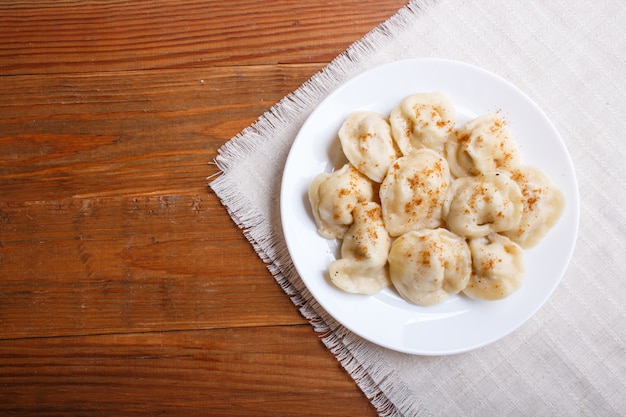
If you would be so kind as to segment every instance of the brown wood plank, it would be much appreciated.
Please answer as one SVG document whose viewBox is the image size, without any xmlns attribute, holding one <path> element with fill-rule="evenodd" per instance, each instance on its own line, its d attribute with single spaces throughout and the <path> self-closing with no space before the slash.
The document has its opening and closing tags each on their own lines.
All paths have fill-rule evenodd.
<svg viewBox="0 0 626 417">
<path fill-rule="evenodd" d="M 0 339 L 27 337 L 214 328 L 305 323 L 303 319 L 214 196 L 208 194 L 123 198 L 75 199 L 10 203 L 0 202 Z"/>
<path fill-rule="evenodd" d="M 375 416 L 375 410 L 314 334 L 309 325 L 297 326 L 209 330 L 205 331 L 55 338 L 26 339 L 0 342 L 0 415 L 41 415 L 52 416 L 85 415 L 259 416 Z"/>
<path fill-rule="evenodd" d="M 151 1 L 147 0 L 127 1 L 112 0 L 89 2 L 61 0 L 52 2 L 0 2 L 0 74 L 35 74 L 69 72 L 91 72 L 199 66 L 327 62 L 368 31 L 397 11 L 405 2 L 394 0 L 383 0 L 368 4 L 366 8 L 358 1 L 327 2 L 322 0 L 254 1 L 241 0 L 221 1 Z"/>
<path fill-rule="evenodd" d="M 0 193 L 5 201 L 38 200 L 116 196 L 202 194 L 206 192 L 206 177 L 216 170 L 207 164 L 216 156 L 216 149 L 291 91 L 299 86 L 320 68 L 319 64 L 204 69 L 168 70 L 138 72 L 56 75 L 42 77 L 26 76 L 0 77 L 0 112 L 3 116 L 0 120 Z"/>
<path fill-rule="evenodd" d="M 51 75 L 45 82 L 34 76 L 0 77 L 5 93 L 0 99 L 0 108 L 7 117 L 0 120 L 0 275 L 0 338 L 206 328 L 303 322 L 296 311 L 207 186 L 206 177 L 216 170 L 208 164 L 218 147 L 282 97 L 309 77 L 316 66 L 245 67 L 205 70 L 129 72 L 123 74 Z M 39 314 L 28 313 L 36 306 Z"/>
</svg>

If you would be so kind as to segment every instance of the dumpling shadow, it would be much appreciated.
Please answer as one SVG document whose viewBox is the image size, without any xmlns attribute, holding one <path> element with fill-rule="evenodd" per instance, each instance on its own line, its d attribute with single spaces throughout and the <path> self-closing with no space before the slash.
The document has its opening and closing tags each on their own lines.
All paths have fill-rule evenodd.
<svg viewBox="0 0 626 417">
<path fill-rule="evenodd" d="M 348 160 L 344 153 L 338 136 L 335 136 L 327 149 L 327 156 L 329 163 L 329 167 L 331 171 L 333 171 L 340 168 L 348 162 Z"/>
</svg>

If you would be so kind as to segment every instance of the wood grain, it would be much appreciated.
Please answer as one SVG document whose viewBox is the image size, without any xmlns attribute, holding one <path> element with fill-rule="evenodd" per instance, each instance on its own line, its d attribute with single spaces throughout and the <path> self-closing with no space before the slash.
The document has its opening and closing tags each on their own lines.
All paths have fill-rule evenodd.
<svg viewBox="0 0 626 417">
<path fill-rule="evenodd" d="M 195 0 L 182 2 L 174 0 L 160 1 L 140 0 L 131 2 L 118 0 L 84 1 L 63 0 L 56 2 L 4 2 L 0 7 L 0 27 L 5 28 L 0 35 L 0 74 L 30 74 L 72 72 L 95 72 L 145 69 L 315 62 L 327 62 L 394 12 L 406 2 L 385 0 L 365 5 L 361 1 L 349 0 L 340 2 L 287 0 L 254 2 L 242 0 L 224 2 Z"/>
<path fill-rule="evenodd" d="M 191 416 L 205 415 L 218 416 L 304 416 L 321 415 L 354 416 L 375 415 L 373 407 L 367 402 L 352 380 L 317 340 L 310 326 L 282 327 L 229 328 L 209 331 L 180 332 L 32 339 L 0 342 L 0 412 L 4 415 L 158 415 Z"/>
<path fill-rule="evenodd" d="M 111 73 L 0 77 L 0 110 L 4 116 L 0 120 L 0 177 L 3 197 L 7 200 L 41 200 L 65 198 L 87 198 L 113 196 L 207 194 L 206 177 L 216 171 L 207 164 L 216 156 L 216 149 L 320 69 L 320 64 L 194 69 L 182 71 L 160 70 Z"/>
<path fill-rule="evenodd" d="M 0 415 L 60 415 L 374 416 L 376 411 L 287 297 L 207 185 L 207 177 L 217 171 L 210 163 L 220 146 L 306 80 L 347 47 L 405 5 L 405 1 L 383 0 L 376 3 L 311 1 L 203 1 L 40 0 L 0 2 L 0 274 Z"/>
<path fill-rule="evenodd" d="M 0 316 L 0 338 L 12 338 L 174 330 L 275 325 L 304 323 L 289 300 L 271 277 L 262 262 L 252 259 L 256 256 L 250 245 L 241 238 L 241 233 L 233 226 L 214 196 L 198 194 L 193 196 L 157 196 L 153 197 L 86 199 L 0 203 L 0 265 L 2 269 Z"/>
<path fill-rule="evenodd" d="M 0 99 L 6 118 L 0 121 L 0 185 L 3 198 L 0 202 L 0 262 L 6 277 L 0 284 L 8 300 L 0 305 L 2 337 L 42 336 L 129 331 L 161 330 L 255 325 L 270 320 L 265 324 L 302 323 L 298 314 L 277 314 L 273 305 L 288 306 L 289 302 L 265 269 L 208 187 L 206 178 L 217 170 L 209 164 L 221 144 L 240 129 L 235 123 L 245 126 L 283 96 L 285 86 L 295 88 L 315 69 L 308 66 L 240 67 L 233 69 L 187 70 L 184 76 L 168 70 L 114 74 L 48 76 L 48 87 L 33 84 L 33 76 L 0 77 L 5 93 Z M 38 316 L 26 314 L 34 306 L 47 306 Z M 260 302 L 268 306 L 263 319 L 257 318 Z M 262 286 L 259 298 L 248 292 Z M 207 276 L 220 276 L 221 280 L 207 280 Z M 238 287 L 223 279 L 237 280 Z"/>
</svg>

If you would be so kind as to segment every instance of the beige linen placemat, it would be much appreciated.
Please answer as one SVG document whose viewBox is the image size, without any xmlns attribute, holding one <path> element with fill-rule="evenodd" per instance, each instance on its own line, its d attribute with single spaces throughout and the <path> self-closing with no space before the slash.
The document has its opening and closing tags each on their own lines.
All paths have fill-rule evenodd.
<svg viewBox="0 0 626 417">
<path fill-rule="evenodd" d="M 474 1 L 414 1 L 360 40 L 296 91 L 289 95 L 221 148 L 215 161 L 221 173 L 209 183 L 277 280 L 380 413 L 385 416 L 487 416 L 626 415 L 626 376 L 624 261 L 626 253 L 626 99 L 626 9 L 623 2 L 574 0 L 507 2 L 496 0 Z M 347 79 L 371 67 L 394 60 L 414 57 L 437 57 L 457 60 L 480 66 L 511 81 L 542 107 L 561 133 L 576 167 L 581 199 L 580 233 L 573 259 L 559 287 L 541 310 L 514 333 L 491 345 L 468 353 L 439 357 L 424 357 L 397 353 L 369 343 L 337 324 L 311 297 L 293 267 L 282 234 L 279 208 L 280 178 L 290 146 L 304 120 L 322 99 Z"/>
</svg>

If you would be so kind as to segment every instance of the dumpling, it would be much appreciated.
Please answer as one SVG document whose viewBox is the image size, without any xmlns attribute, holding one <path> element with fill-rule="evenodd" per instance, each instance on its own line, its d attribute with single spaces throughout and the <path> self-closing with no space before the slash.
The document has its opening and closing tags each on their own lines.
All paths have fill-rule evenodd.
<svg viewBox="0 0 626 417">
<path fill-rule="evenodd" d="M 391 165 L 379 191 L 385 225 L 391 236 L 395 237 L 412 230 L 418 230 L 424 228 L 438 228 L 443 222 L 442 208 L 451 180 L 450 172 L 445 158 L 434 151 L 427 149 L 420 149 L 406 156 L 400 157 Z"/>
<path fill-rule="evenodd" d="M 498 113 L 489 113 L 471 120 L 460 127 L 446 144 L 446 153 L 452 174 L 457 177 L 476 175 L 501 169 L 508 169 L 516 167 L 520 162 L 521 156 L 516 143 L 507 130 L 505 121 Z"/>
<path fill-rule="evenodd" d="M 427 306 L 443 302 L 451 295 L 458 293 L 465 288 L 470 278 L 471 270 L 471 256 L 469 247 L 464 239 L 443 228 L 437 229 L 425 229 L 418 231 L 412 231 L 402 235 L 393 242 L 389 255 L 389 267 L 391 280 L 397 290 L 403 298 L 412 303 L 423 306 Z"/>
<path fill-rule="evenodd" d="M 417 149 L 427 148 L 443 153 L 445 143 L 453 131 L 455 124 L 455 108 L 449 97 L 443 93 L 423 93 L 407 96 L 390 114 L 390 122 L 394 138 L 404 156 Z"/>
<path fill-rule="evenodd" d="M 372 180 L 378 183 L 382 182 L 389 166 L 399 155 L 391 135 L 391 129 L 387 118 L 381 114 L 363 111 L 353 113 L 343 122 L 338 134 L 343 151 L 350 163 L 358 170 Z"/>
<path fill-rule="evenodd" d="M 472 260 L 472 273 L 468 283 L 463 291 L 468 297 L 484 300 L 497 300 L 507 297 L 520 287 L 524 278 L 524 256 L 523 249 L 507 237 L 495 233 L 484 237 L 471 239 L 469 243 Z"/>
<path fill-rule="evenodd" d="M 345 235 L 341 248 L 341 258 L 330 263 L 329 268 L 329 274 L 332 282 L 341 289 L 349 293 L 373 294 L 390 285 L 387 263 L 387 258 L 391 244 L 391 239 L 384 227 L 380 205 L 374 202 L 364 202 L 358 204 L 353 211 L 354 222 Z"/>
<path fill-rule="evenodd" d="M 554 185 L 546 174 L 537 168 L 526 166 L 522 166 L 511 171 L 511 178 L 517 183 L 521 190 L 523 198 L 523 211 L 518 227 L 506 231 L 502 233 L 525 249 L 529 248 L 537 244 L 557 222 L 563 211 L 565 200 L 563 193 Z"/>
<path fill-rule="evenodd" d="M 518 185 L 503 172 L 492 172 L 480 176 L 459 178 L 453 181 L 443 209 L 447 228 L 454 233 L 466 237 L 481 237 L 493 232 L 500 232 L 515 228 L 519 225 L 522 214 L 523 205 L 522 200 L 522 193 Z"/>
<path fill-rule="evenodd" d="M 352 213 L 358 202 L 371 201 L 374 195 L 373 186 L 369 179 L 363 175 L 350 164 L 345 164 L 342 168 L 331 173 L 321 173 L 311 183 L 308 190 L 309 198 L 318 232 L 325 238 L 330 239 L 342 238 L 353 221 Z"/>
</svg>

